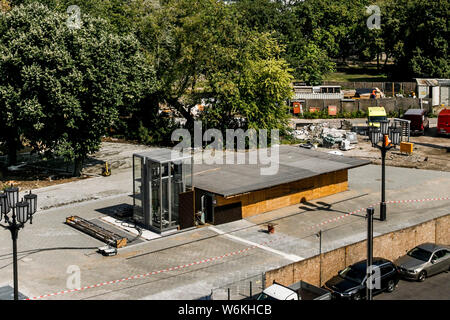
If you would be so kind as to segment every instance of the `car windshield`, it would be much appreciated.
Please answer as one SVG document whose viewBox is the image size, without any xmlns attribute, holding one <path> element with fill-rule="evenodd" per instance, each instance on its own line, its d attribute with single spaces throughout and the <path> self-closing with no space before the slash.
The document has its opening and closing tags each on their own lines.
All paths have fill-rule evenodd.
<svg viewBox="0 0 450 320">
<path fill-rule="evenodd" d="M 369 118 L 369 122 L 378 122 L 383 120 L 387 120 L 386 116 L 372 116 L 370 117 Z"/>
<path fill-rule="evenodd" d="M 419 248 L 415 248 L 413 249 L 407 253 L 407 255 L 422 261 L 429 261 L 430 258 L 432 253 L 423 249 Z"/>
<path fill-rule="evenodd" d="M 257 300 L 276 300 L 276 299 L 264 293 L 261 293 L 257 298 Z"/>
<path fill-rule="evenodd" d="M 342 278 L 350 280 L 355 282 L 360 283 L 364 280 L 366 274 L 365 273 L 364 269 L 350 266 L 340 272 L 339 274 Z"/>
</svg>

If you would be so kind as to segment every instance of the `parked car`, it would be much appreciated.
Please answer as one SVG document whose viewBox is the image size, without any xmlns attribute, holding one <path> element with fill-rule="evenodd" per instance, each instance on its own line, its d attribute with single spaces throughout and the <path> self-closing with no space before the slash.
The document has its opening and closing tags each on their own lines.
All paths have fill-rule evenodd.
<svg viewBox="0 0 450 320">
<path fill-rule="evenodd" d="M 429 119 L 428 119 L 426 110 L 422 109 L 408 109 L 404 114 L 402 118 L 411 121 L 410 126 L 411 135 L 412 134 L 417 134 L 415 133 L 422 134 L 422 136 L 427 129 L 428 131 L 429 125 Z"/>
<path fill-rule="evenodd" d="M 331 300 L 331 295 L 329 291 L 319 287 L 313 285 L 303 281 L 300 281 L 289 286 L 285 286 L 281 284 L 275 282 L 261 293 L 257 296 L 256 300 Z"/>
<path fill-rule="evenodd" d="M 438 116 L 437 125 L 437 131 L 438 135 L 442 134 L 443 135 L 450 135 L 450 109 L 442 109 Z"/>
<path fill-rule="evenodd" d="M 352 265 L 338 272 L 338 274 L 325 283 L 325 288 L 331 291 L 334 299 L 347 299 L 360 300 L 366 298 L 366 285 L 367 275 L 366 260 L 363 260 Z M 380 279 L 376 279 L 375 281 L 379 281 L 380 285 L 379 287 L 372 290 L 372 294 L 375 295 L 385 291 L 390 292 L 394 291 L 399 281 L 400 277 L 396 267 L 394 263 L 386 259 L 377 257 L 373 259 L 373 265 L 379 268 Z"/>
<path fill-rule="evenodd" d="M 395 261 L 399 272 L 402 277 L 413 280 L 424 281 L 426 277 L 445 271 L 450 270 L 450 247 L 431 243 L 424 243 L 410 250 L 406 255 L 401 257 Z"/>
</svg>

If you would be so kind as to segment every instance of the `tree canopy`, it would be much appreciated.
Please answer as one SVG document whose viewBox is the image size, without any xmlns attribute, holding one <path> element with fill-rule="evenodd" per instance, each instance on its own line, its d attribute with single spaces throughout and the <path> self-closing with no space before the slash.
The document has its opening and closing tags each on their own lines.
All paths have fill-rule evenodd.
<svg viewBox="0 0 450 320">
<path fill-rule="evenodd" d="M 0 26 L 0 121 L 4 125 L 0 133 L 0 138 L 7 143 L 11 162 L 14 162 L 15 151 L 21 147 L 20 140 L 26 140 L 34 150 L 51 152 L 77 161 L 76 173 L 79 173 L 81 161 L 90 153 L 98 150 L 102 137 L 117 118 L 120 107 L 136 103 L 143 95 L 155 87 L 154 74 L 151 66 L 140 48 L 140 44 L 133 35 L 118 35 L 110 32 L 107 25 L 101 18 L 93 18 L 87 15 L 82 15 L 82 27 L 78 29 L 69 29 L 66 23 L 68 15 L 55 12 L 36 2 L 28 5 L 21 5 L 2 15 Z"/>
</svg>

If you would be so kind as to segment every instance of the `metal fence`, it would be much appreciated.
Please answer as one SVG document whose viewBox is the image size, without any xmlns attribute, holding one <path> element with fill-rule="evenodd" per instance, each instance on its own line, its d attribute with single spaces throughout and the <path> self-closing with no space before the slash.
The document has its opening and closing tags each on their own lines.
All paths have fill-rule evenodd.
<svg viewBox="0 0 450 320">
<path fill-rule="evenodd" d="M 210 295 L 198 298 L 198 300 L 248 300 L 256 298 L 265 288 L 265 273 L 261 273 L 241 279 L 240 279 L 212 289 Z"/>
</svg>

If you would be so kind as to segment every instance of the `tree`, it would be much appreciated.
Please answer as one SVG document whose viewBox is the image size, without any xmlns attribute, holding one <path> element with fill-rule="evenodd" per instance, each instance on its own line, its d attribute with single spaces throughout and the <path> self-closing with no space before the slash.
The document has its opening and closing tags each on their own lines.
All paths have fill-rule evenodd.
<svg viewBox="0 0 450 320">
<path fill-rule="evenodd" d="M 240 23 L 261 32 L 272 32 L 274 36 L 285 49 L 282 53 L 282 57 L 287 61 L 292 69 L 292 73 L 294 77 L 311 84 L 320 84 L 325 74 L 334 71 L 335 65 L 331 60 L 329 54 L 330 46 L 334 40 L 322 32 L 320 38 L 311 27 L 311 22 L 309 19 L 314 17 L 317 13 L 311 11 L 311 16 L 307 15 L 302 15 L 305 10 L 312 9 L 314 7 L 307 7 L 301 2 L 291 2 L 280 0 L 275 1 L 265 0 L 240 0 L 233 5 L 240 18 Z"/>
<path fill-rule="evenodd" d="M 6 126 L 0 133 L 0 140 L 6 141 L 10 163 L 14 163 L 16 152 L 21 146 L 21 140 L 26 140 L 33 149 L 61 156 L 75 161 L 75 174 L 80 175 L 83 161 L 87 155 L 98 150 L 102 137 L 108 128 L 117 120 L 118 110 L 124 106 L 136 104 L 146 92 L 152 91 L 155 86 L 154 74 L 135 37 L 131 35 L 117 35 L 112 33 L 104 20 L 83 15 L 81 29 L 70 29 L 66 23 L 69 15 L 55 12 L 36 2 L 28 5 L 15 6 L 9 13 L 2 14 L 0 28 L 0 114 L 0 122 Z"/>
<path fill-rule="evenodd" d="M 170 0 L 160 8 L 155 9 L 146 19 L 138 32 L 140 40 L 153 58 L 157 76 L 161 83 L 160 90 L 151 95 L 155 104 L 165 103 L 181 114 L 187 121 L 187 128 L 192 128 L 194 119 L 191 110 L 203 101 L 209 101 L 208 114 L 204 116 L 210 120 L 209 125 L 224 129 L 234 125 L 234 116 L 239 115 L 247 117 L 253 126 L 264 128 L 278 127 L 285 117 L 280 116 L 284 112 L 282 100 L 288 98 L 291 91 L 289 69 L 286 63 L 281 57 L 281 49 L 271 35 L 251 30 L 241 23 L 233 7 L 214 0 Z M 265 83 L 256 84 L 257 78 Z"/>
<path fill-rule="evenodd" d="M 382 22 L 382 31 L 387 55 L 393 58 L 395 63 L 395 68 L 391 71 L 394 76 L 400 74 L 404 77 L 437 77 L 446 78 L 450 77 L 450 68 L 448 56 L 448 39 L 450 38 L 448 17 L 450 13 L 450 0 L 432 0 L 428 1 L 412 0 L 385 0 L 382 10 L 382 14 L 384 18 Z"/>
</svg>

